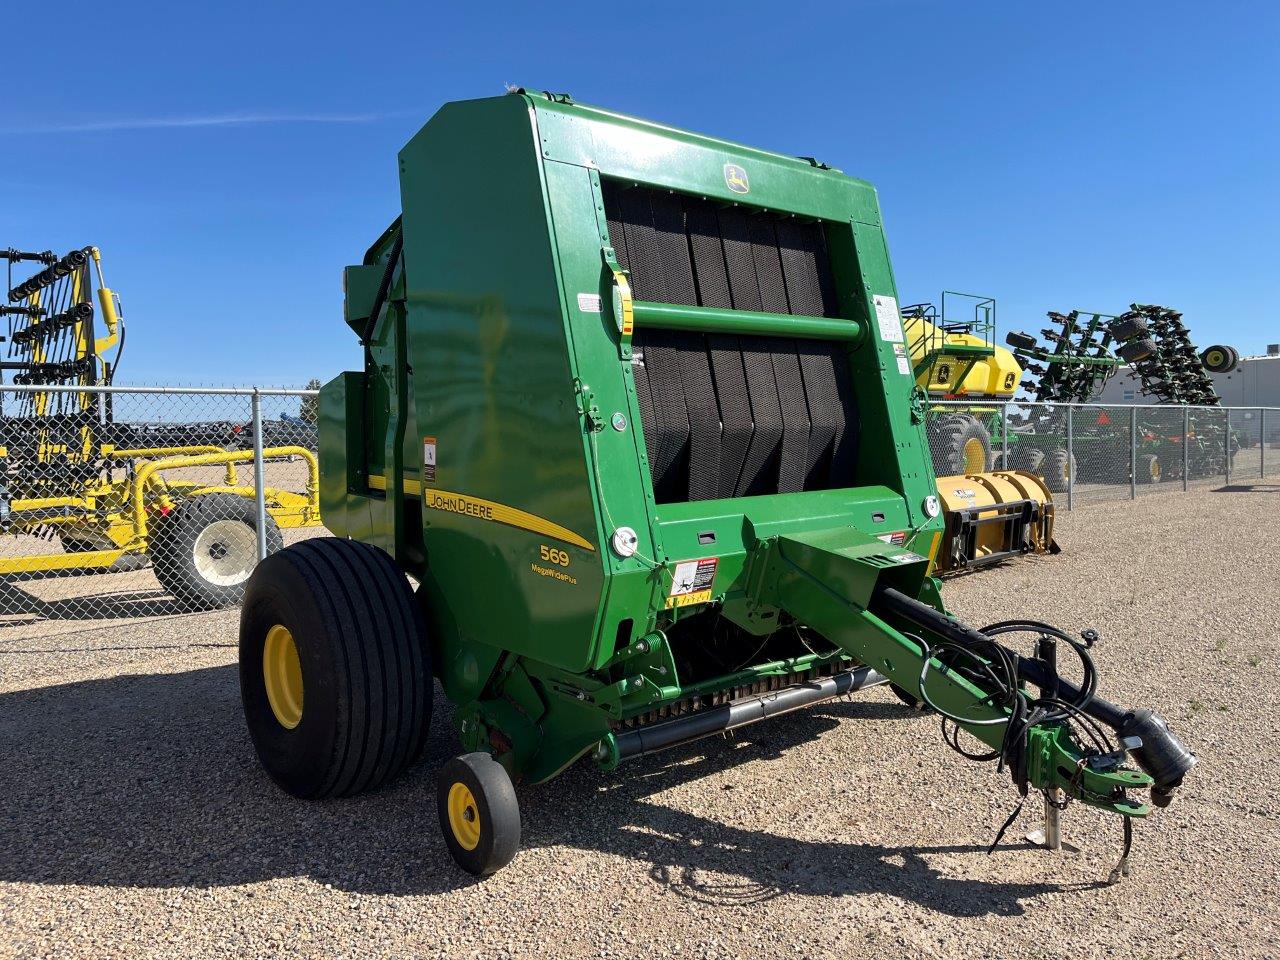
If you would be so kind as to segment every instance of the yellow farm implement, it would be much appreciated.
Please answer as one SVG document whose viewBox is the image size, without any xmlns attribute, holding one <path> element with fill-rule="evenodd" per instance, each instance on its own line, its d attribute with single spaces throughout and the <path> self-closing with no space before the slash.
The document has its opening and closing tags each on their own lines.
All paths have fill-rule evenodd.
<svg viewBox="0 0 1280 960">
<path fill-rule="evenodd" d="M 60 258 L 46 252 L 0 251 L 10 268 L 8 303 L 0 312 L 9 319 L 8 352 L 0 368 L 13 374 L 0 422 L 0 530 L 16 538 L 20 549 L 0 559 L 0 578 L 12 581 L 64 573 L 130 569 L 150 561 L 160 585 L 190 608 L 209 609 L 237 602 L 264 545 L 268 553 L 282 546 L 281 530 L 318 524 L 318 470 L 315 453 L 302 445 L 276 445 L 259 450 L 227 449 L 234 435 L 210 425 L 167 424 L 142 430 L 116 421 L 110 388 L 124 340 L 125 325 L 116 294 L 104 285 L 98 248 L 85 247 Z M 304 492 L 265 488 L 260 532 L 256 485 L 242 481 L 237 469 L 253 465 L 260 454 L 263 463 L 292 459 L 306 464 L 307 478 Z M 27 260 L 43 265 L 43 269 L 15 285 L 12 266 Z M 38 551 L 35 546 L 57 537 L 62 552 Z M 97 273 L 96 310 L 90 295 L 90 267 Z M 100 310 L 103 330 L 94 325 Z M 181 442 L 202 434 L 198 442 Z"/>
</svg>

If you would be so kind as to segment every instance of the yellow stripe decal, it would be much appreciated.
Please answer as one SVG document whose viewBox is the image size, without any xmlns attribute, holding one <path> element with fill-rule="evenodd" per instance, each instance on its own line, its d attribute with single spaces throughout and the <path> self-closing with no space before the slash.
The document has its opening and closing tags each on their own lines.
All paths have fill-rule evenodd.
<svg viewBox="0 0 1280 960">
<path fill-rule="evenodd" d="M 931 576 L 937 562 L 938 554 L 938 549 L 942 536 L 941 532 L 935 532 L 932 538 L 928 552 L 929 563 L 926 569 L 926 576 Z"/>
<path fill-rule="evenodd" d="M 481 498 L 433 488 L 423 491 L 421 483 L 417 479 L 405 478 L 403 482 L 405 495 L 422 497 L 424 507 L 469 516 L 514 527 L 541 534 L 594 552 L 594 545 L 571 530 L 544 518 L 510 506 Z M 386 477 L 372 474 L 368 479 L 369 489 L 386 490 Z"/>
</svg>

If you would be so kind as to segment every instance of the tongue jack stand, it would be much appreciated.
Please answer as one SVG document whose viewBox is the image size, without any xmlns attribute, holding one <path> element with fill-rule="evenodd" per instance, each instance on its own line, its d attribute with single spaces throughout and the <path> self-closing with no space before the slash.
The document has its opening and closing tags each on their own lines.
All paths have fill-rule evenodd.
<svg viewBox="0 0 1280 960">
<path fill-rule="evenodd" d="M 1034 845 L 1053 852 L 1079 853 L 1079 848 L 1062 840 L 1061 827 L 1061 816 L 1066 804 L 1064 792 L 1058 786 L 1042 790 L 1044 826 L 1026 834 L 1024 838 Z M 1044 689 L 1045 696 L 1054 697 L 1058 696 L 1057 643 L 1056 638 L 1041 635 L 1037 643 L 1037 657 L 1044 665 L 1048 682 Z"/>
<path fill-rule="evenodd" d="M 1079 853 L 1079 848 L 1068 842 L 1063 841 L 1061 831 L 1061 816 L 1064 803 L 1064 795 L 1061 789 L 1056 787 L 1042 791 L 1044 798 L 1043 808 L 1044 814 L 1044 826 L 1026 834 L 1024 838 L 1034 845 L 1053 852 Z"/>
</svg>

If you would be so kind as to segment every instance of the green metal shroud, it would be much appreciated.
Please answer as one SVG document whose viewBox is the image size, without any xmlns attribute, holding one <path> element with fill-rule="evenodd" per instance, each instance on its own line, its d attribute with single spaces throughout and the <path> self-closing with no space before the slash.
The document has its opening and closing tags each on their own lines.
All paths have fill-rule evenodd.
<svg viewBox="0 0 1280 960">
<path fill-rule="evenodd" d="M 617 761 L 617 732 L 757 691 L 867 664 L 906 691 L 918 691 L 922 649 L 904 627 L 869 611 L 877 591 L 890 587 L 944 609 L 928 568 L 942 528 L 923 425 L 923 408 L 905 352 L 878 201 L 871 185 L 814 162 L 757 150 L 572 103 L 566 96 L 521 93 L 444 106 L 399 154 L 403 214 L 345 276 L 346 322 L 358 333 L 371 329 L 363 371 L 339 375 L 320 394 L 323 521 L 333 532 L 378 544 L 421 584 L 436 668 L 467 748 L 489 750 L 525 780 L 545 780 L 588 751 L 606 767 Z M 633 327 L 837 341 L 848 365 L 859 425 L 855 467 L 837 489 L 660 504 L 655 499 L 632 361 Z M 839 316 L 811 317 L 633 301 L 609 234 L 601 178 L 823 224 Z M 726 672 L 690 674 L 675 650 L 681 629 L 725 623 L 742 642 L 742 665 Z M 978 719 L 1001 715 L 987 694 L 959 675 L 935 670 L 931 701 Z M 1061 764 L 1039 763 L 1031 785 L 1080 793 Z M 610 545 L 619 527 L 635 531 L 634 555 L 623 556 Z M 783 624 L 804 642 L 770 649 Z M 971 731 L 998 747 L 1002 728 L 974 725 Z M 1127 772 L 1111 787 L 1149 784 L 1145 775 Z M 696 591 L 675 584 L 701 561 Z M 1066 743 L 1073 767 L 1081 751 Z"/>
</svg>

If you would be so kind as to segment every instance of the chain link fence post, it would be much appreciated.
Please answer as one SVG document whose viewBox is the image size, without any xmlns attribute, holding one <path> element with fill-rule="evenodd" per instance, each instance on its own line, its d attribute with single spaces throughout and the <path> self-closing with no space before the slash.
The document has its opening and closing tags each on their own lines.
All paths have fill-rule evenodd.
<svg viewBox="0 0 1280 960">
<path fill-rule="evenodd" d="M 263 425 L 261 413 L 261 395 L 258 388 L 254 388 L 251 401 L 253 442 L 254 484 L 256 511 L 256 524 L 257 554 L 259 561 L 266 558 L 268 552 L 265 497 L 265 473 L 263 457 Z"/>
<path fill-rule="evenodd" d="M 1189 491 L 1190 457 L 1190 405 L 1183 405 L 1182 459 L 1182 485 L 1184 493 Z"/>
<path fill-rule="evenodd" d="M 1232 453 L 1231 418 L 1231 408 L 1227 407 L 1224 411 L 1225 422 L 1224 425 L 1224 441 L 1225 483 L 1230 486 L 1231 480 L 1231 471 L 1233 458 Z"/>
<path fill-rule="evenodd" d="M 1067 405 L 1067 491 L 1067 508 L 1069 512 L 1073 509 L 1074 489 L 1076 476 L 1074 446 L 1074 409 L 1073 405 Z"/>
<path fill-rule="evenodd" d="M 1261 450 L 1260 451 L 1260 477 L 1265 479 L 1266 473 L 1266 451 L 1267 447 L 1266 420 L 1267 408 L 1260 408 L 1259 413 L 1259 438 Z"/>
<path fill-rule="evenodd" d="M 1135 405 L 1130 408 L 1128 436 L 1128 470 L 1127 474 L 1129 499 L 1135 501 L 1137 490 L 1138 466 L 1138 438 L 1140 421 L 1145 424 L 1148 417 L 1146 409 Z M 1140 419 L 1139 415 L 1140 409 L 1143 415 Z"/>
<path fill-rule="evenodd" d="M 1001 405 L 1001 445 L 1002 449 L 1001 460 L 1001 470 L 1010 470 L 1009 457 L 1008 435 L 1009 429 L 1009 404 L 1006 402 Z"/>
</svg>

